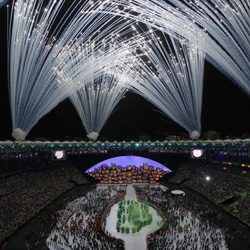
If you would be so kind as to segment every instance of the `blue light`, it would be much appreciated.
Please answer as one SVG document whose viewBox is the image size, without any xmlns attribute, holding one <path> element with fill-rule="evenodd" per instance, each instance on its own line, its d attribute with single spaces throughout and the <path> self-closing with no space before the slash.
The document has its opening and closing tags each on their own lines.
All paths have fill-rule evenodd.
<svg viewBox="0 0 250 250">
<path fill-rule="evenodd" d="M 170 169 L 163 165 L 151 159 L 138 156 L 119 156 L 117 157 L 113 157 L 98 163 L 92 167 L 88 169 L 85 173 L 88 173 L 98 169 L 104 165 L 109 166 L 110 166 L 113 164 L 121 166 L 122 168 L 126 168 L 128 166 L 133 166 L 140 167 L 147 163 L 148 166 L 152 166 L 155 168 L 153 169 L 159 168 L 163 170 L 168 172 L 172 172 Z"/>
</svg>

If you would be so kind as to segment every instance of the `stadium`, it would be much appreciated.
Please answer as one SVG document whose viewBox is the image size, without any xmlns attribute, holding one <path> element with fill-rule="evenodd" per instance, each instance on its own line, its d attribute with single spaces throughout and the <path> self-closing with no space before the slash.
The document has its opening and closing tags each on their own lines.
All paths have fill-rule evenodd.
<svg viewBox="0 0 250 250">
<path fill-rule="evenodd" d="M 0 250 L 79 250 L 143 250 L 184 249 L 245 250 L 250 249 L 250 134 L 249 128 L 250 58 L 250 3 L 244 0 L 111 0 L 74 0 L 0 0 L 1 55 L 0 66 Z"/>
<path fill-rule="evenodd" d="M 204 249 L 209 246 L 213 249 L 249 249 L 249 243 L 249 173 L 249 140 L 223 141 L 186 141 L 102 143 L 64 142 L 32 142 L 18 143 L 6 142 L 1 144 L 1 242 L 3 249 L 125 249 L 171 249 L 179 247 Z M 118 213 L 120 202 L 125 202 L 126 206 Z M 145 206 L 143 217 L 139 208 Z M 197 150 L 203 153 L 197 155 Z M 147 223 L 143 222 L 144 216 Z M 137 218 L 142 218 L 141 223 Z"/>
</svg>

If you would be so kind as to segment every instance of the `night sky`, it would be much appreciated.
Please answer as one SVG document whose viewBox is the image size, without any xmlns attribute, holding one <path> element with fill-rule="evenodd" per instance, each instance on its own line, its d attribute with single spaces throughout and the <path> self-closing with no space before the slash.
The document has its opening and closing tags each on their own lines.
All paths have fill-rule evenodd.
<svg viewBox="0 0 250 250">
<path fill-rule="evenodd" d="M 206 61 L 205 68 L 202 119 L 202 132 L 212 130 L 219 132 L 222 136 L 238 136 L 246 132 L 250 133 L 250 124 L 249 120 L 250 109 L 249 96 L 241 90 L 226 77 Z M 184 129 L 161 113 L 156 108 L 141 97 L 132 93 L 127 93 L 126 96 L 120 103 L 109 119 L 101 132 L 100 137 L 101 140 L 135 140 L 146 137 L 153 140 L 157 139 L 164 140 L 168 134 L 188 134 Z M 70 101 L 66 100 L 60 104 L 38 122 L 27 137 L 27 140 L 33 140 L 37 138 L 45 138 L 49 140 L 58 140 L 84 138 L 86 134 L 84 128 L 78 115 Z M 6 20 L 5 11 L 2 7 L 0 11 L 1 45 L 0 54 L 0 140 L 11 139 L 11 120 L 8 96 L 6 49 Z"/>
</svg>

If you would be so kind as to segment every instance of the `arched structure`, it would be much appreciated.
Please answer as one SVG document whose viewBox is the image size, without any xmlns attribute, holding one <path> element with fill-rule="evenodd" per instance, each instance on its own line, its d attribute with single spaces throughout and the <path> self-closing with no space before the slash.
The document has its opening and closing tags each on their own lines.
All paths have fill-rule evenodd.
<svg viewBox="0 0 250 250">
<path fill-rule="evenodd" d="M 148 166 L 152 166 L 156 169 L 157 168 L 159 168 L 167 172 L 172 172 L 169 168 L 165 166 L 158 162 L 151 159 L 139 156 L 125 155 L 127 156 L 120 156 L 107 159 L 96 164 L 87 170 L 86 169 L 85 173 L 89 173 L 95 170 L 97 170 L 101 167 L 106 165 L 109 166 L 113 164 L 121 166 L 121 168 L 125 168 L 128 166 L 133 166 L 140 167 L 147 163 Z"/>
</svg>

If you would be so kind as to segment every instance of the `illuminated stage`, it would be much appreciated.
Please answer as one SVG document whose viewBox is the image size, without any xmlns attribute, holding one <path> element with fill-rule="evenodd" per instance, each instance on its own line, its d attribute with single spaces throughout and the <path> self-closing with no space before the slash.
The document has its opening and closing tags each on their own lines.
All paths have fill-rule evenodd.
<svg viewBox="0 0 250 250">
<path fill-rule="evenodd" d="M 126 168 L 129 166 L 134 166 L 138 168 L 139 168 L 146 164 L 149 166 L 155 167 L 154 168 L 154 170 L 158 168 L 159 168 L 167 172 L 172 172 L 171 170 L 158 162 L 148 158 L 137 156 L 132 156 L 126 155 L 128 156 L 120 156 L 111 158 L 103 161 L 95 165 L 86 171 L 85 173 L 88 173 L 93 171 L 98 170 L 103 166 L 110 166 L 114 164 L 114 165 L 119 166 L 122 168 Z"/>
</svg>

